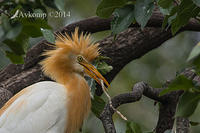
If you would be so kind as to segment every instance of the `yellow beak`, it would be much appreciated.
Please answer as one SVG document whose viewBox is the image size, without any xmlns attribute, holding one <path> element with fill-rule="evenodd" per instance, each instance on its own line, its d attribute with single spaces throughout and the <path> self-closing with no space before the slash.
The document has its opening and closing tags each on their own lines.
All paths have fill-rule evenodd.
<svg viewBox="0 0 200 133">
<path fill-rule="evenodd" d="M 104 83 L 107 87 L 108 89 L 110 87 L 109 83 L 107 81 L 98 71 L 93 65 L 85 61 L 81 61 L 83 62 L 79 62 L 81 63 L 79 64 L 83 66 L 85 71 L 91 78 L 95 79 L 96 82 L 100 85 L 101 85 L 101 81 L 102 79 Z"/>
</svg>

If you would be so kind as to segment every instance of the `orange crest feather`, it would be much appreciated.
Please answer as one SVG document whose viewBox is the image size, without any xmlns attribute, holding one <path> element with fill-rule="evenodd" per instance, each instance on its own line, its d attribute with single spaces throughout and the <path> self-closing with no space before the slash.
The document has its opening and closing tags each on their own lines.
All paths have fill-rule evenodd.
<svg viewBox="0 0 200 133">
<path fill-rule="evenodd" d="M 65 33 L 66 34 L 57 34 L 56 37 L 55 46 L 53 50 L 46 51 L 46 52 L 42 54 L 48 57 L 46 58 L 42 61 L 40 63 L 45 74 L 55 80 L 55 79 L 59 77 L 63 77 L 63 74 L 69 73 L 69 72 L 73 71 L 73 64 L 75 61 L 70 58 L 70 55 L 82 55 L 88 62 L 92 62 L 99 54 L 99 50 L 98 45 L 100 44 L 91 42 L 91 38 L 90 34 L 84 36 L 82 32 L 79 37 L 78 28 L 75 28 L 75 32 L 73 34 L 72 32 L 72 37 L 71 37 Z"/>
</svg>

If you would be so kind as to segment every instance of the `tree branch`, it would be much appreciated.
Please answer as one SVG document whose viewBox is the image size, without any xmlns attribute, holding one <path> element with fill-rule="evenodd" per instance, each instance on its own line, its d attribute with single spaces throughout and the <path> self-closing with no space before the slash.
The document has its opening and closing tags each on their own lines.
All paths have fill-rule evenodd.
<svg viewBox="0 0 200 133">
<path fill-rule="evenodd" d="M 180 95 L 184 92 L 182 91 L 178 91 L 172 92 L 160 97 L 159 94 L 161 91 L 167 87 L 166 85 L 165 88 L 154 88 L 148 85 L 147 83 L 143 82 L 139 82 L 134 85 L 132 92 L 128 93 L 121 94 L 112 98 L 112 104 L 114 108 L 116 108 L 123 104 L 125 104 L 135 102 L 140 100 L 142 96 L 143 95 L 151 99 L 153 99 L 162 104 L 160 104 L 159 113 L 159 119 L 156 128 L 156 133 L 163 133 L 168 129 L 172 129 L 174 122 L 174 117 L 178 100 Z M 114 115 L 114 111 L 110 106 L 110 104 L 107 104 L 102 112 L 100 116 L 100 119 L 102 122 L 106 133 L 116 133 L 115 127 L 112 118 L 113 113 Z M 183 118 L 179 117 L 178 119 L 177 117 L 177 133 L 189 133 L 189 123 L 188 119 Z M 195 74 L 191 69 L 186 69 L 182 74 L 189 78 L 198 82 L 200 82 L 200 77 Z"/>
<path fill-rule="evenodd" d="M 126 64 L 135 59 L 139 58 L 153 49 L 157 48 L 164 42 L 172 37 L 171 32 L 169 31 L 162 31 L 160 27 L 164 17 L 157 12 L 156 11 L 149 21 L 146 28 L 142 31 L 138 28 L 130 28 L 122 33 L 118 34 L 116 40 L 114 41 L 112 36 L 106 38 L 100 41 L 99 42 L 101 49 L 102 55 L 110 57 L 112 60 L 108 62 L 114 68 L 108 75 L 107 73 L 106 77 L 110 83 L 116 75 Z M 2 96 L 0 100 L 0 106 L 2 106 L 12 95 L 17 93 L 22 89 L 36 82 L 44 80 L 50 80 L 43 75 L 39 65 L 37 63 L 45 57 L 38 56 L 45 50 L 52 48 L 44 43 L 47 41 L 43 40 L 30 49 L 27 54 L 25 60 L 25 64 L 21 65 L 17 65 L 11 64 L 7 66 L 7 67 L 0 71 L 0 96 Z M 73 31 L 75 27 L 79 27 L 80 31 L 93 33 L 110 29 L 110 23 L 112 18 L 106 19 L 102 19 L 98 17 L 93 17 L 77 22 L 73 23 L 63 28 L 60 32 L 65 32 L 69 34 Z M 125 96 L 129 97 L 129 100 L 120 100 L 125 95 L 123 94 L 118 97 L 114 99 L 114 102 L 119 100 L 120 104 L 113 105 L 116 107 L 124 103 L 128 102 L 132 102 L 140 99 L 141 90 L 137 90 L 139 91 L 130 95 L 126 94 Z M 141 91 L 147 96 L 161 102 L 165 99 L 157 97 L 159 93 L 152 88 L 145 86 L 149 89 L 145 89 Z M 181 31 L 189 30 L 196 31 L 200 31 L 200 25 L 196 20 L 191 20 L 188 25 L 181 29 Z M 102 94 L 101 89 L 96 92 L 100 95 Z M 138 23 L 130 26 L 133 27 L 138 27 Z"/>
<path fill-rule="evenodd" d="M 37 55 L 40 55 L 46 49 L 47 49 L 51 48 L 49 46 L 45 45 L 46 41 L 47 40 L 42 40 L 32 48 L 28 52 L 25 59 L 25 64 L 23 65 L 16 65 L 12 64 L 8 65 L 5 69 L 0 71 L 0 83 L 5 80 L 6 80 L 14 75 L 18 74 L 23 71 L 28 69 L 34 66 L 43 58 Z M 109 30 L 110 28 L 110 23 L 112 19 L 112 18 L 107 19 L 103 19 L 98 17 L 93 17 L 73 23 L 65 27 L 61 30 L 57 31 L 58 32 L 66 33 L 69 34 L 74 31 L 75 27 L 79 27 L 80 31 L 94 33 L 102 31 Z M 133 58 L 132 60 L 141 56 L 145 54 L 144 52 L 147 52 L 154 48 L 155 48 L 161 45 L 160 43 L 161 43 L 167 40 L 172 37 L 170 31 L 162 31 L 161 33 L 161 29 L 158 29 L 154 28 L 154 31 L 151 31 L 151 28 L 150 28 L 144 32 L 140 34 L 147 33 L 146 35 L 151 35 L 158 30 L 160 34 L 160 36 L 158 36 L 159 34 L 157 34 L 156 38 L 162 38 L 160 39 L 156 39 L 157 41 L 154 41 L 154 45 L 149 49 L 145 51 L 138 57 Z M 148 20 L 147 27 L 160 27 L 161 27 L 163 19 L 164 19 L 163 15 L 157 11 L 156 10 L 149 21 Z M 192 19 L 185 27 L 180 30 L 184 31 L 187 30 L 196 31 L 200 31 L 200 24 L 194 19 Z M 106 46 L 108 45 L 104 44 L 105 45 L 102 49 L 102 53 L 108 55 L 112 51 L 107 50 Z M 131 27 L 136 27 L 140 26 L 137 24 L 133 24 L 135 25 L 131 25 Z M 145 40 L 147 41 L 152 40 L 151 36 L 146 38 L 150 40 Z M 147 36 L 141 36 L 141 37 L 137 39 L 137 42 L 142 37 L 146 37 Z M 166 38 L 162 41 L 158 41 L 159 40 L 163 39 L 164 36 Z M 137 30 L 138 33 L 141 30 Z M 143 43 L 145 42 L 140 42 Z"/>
</svg>

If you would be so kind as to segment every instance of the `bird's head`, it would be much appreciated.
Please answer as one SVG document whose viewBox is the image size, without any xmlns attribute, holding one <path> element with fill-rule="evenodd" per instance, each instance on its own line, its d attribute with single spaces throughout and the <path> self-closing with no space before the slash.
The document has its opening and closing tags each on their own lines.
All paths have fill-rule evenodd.
<svg viewBox="0 0 200 133">
<path fill-rule="evenodd" d="M 65 82 L 66 78 L 68 78 L 69 79 L 72 74 L 78 74 L 82 76 L 86 74 L 97 81 L 97 83 L 101 84 L 101 80 L 103 80 L 106 85 L 109 86 L 109 84 L 106 80 L 91 63 L 98 55 L 99 57 L 99 52 L 98 43 L 92 43 L 91 40 L 90 34 L 88 35 L 83 35 L 83 33 L 80 34 L 80 37 L 78 33 L 78 28 L 76 28 L 74 34 L 73 32 L 72 37 L 66 34 L 58 34 L 55 43 L 54 49 L 53 50 L 45 51 L 43 55 L 47 56 L 41 63 L 44 74 L 57 81 L 58 82 Z"/>
</svg>

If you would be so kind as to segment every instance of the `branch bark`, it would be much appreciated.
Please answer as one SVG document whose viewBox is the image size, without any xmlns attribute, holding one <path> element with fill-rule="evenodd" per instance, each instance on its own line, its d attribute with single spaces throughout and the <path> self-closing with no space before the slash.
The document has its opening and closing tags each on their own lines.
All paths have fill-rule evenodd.
<svg viewBox="0 0 200 133">
<path fill-rule="evenodd" d="M 112 36 L 107 37 L 103 40 L 99 41 L 102 55 L 110 57 L 112 60 L 108 62 L 114 68 L 108 75 L 107 73 L 106 77 L 110 83 L 116 75 L 126 64 L 135 59 L 139 58 L 153 49 L 157 48 L 164 42 L 172 37 L 171 32 L 169 31 L 162 31 L 160 27 L 163 20 L 163 16 L 156 11 L 149 21 L 146 28 L 142 31 L 138 28 L 138 23 L 130 26 L 135 28 L 130 28 L 123 32 L 118 35 L 114 42 Z M 43 51 L 52 48 L 44 43 L 47 41 L 43 40 L 37 44 L 32 48 L 28 52 L 25 59 L 25 64 L 21 65 L 17 65 L 11 64 L 7 66 L 7 67 L 0 71 L 0 97 L 1 95 L 0 103 L 0 107 L 11 97 L 22 89 L 34 83 L 44 80 L 50 80 L 42 74 L 38 62 L 45 57 L 39 56 Z M 74 31 L 75 27 L 79 27 L 80 31 L 93 33 L 111 29 L 110 28 L 110 23 L 112 18 L 107 19 L 103 19 L 98 17 L 93 17 L 77 22 L 73 23 L 65 27 L 60 31 L 56 32 L 65 32 L 69 34 Z M 181 31 L 189 30 L 196 31 L 200 31 L 200 25 L 197 21 L 191 20 L 186 26 L 181 29 Z M 144 93 L 153 97 L 154 96 L 150 94 L 158 95 L 149 90 Z M 97 94 L 101 95 L 102 93 L 101 89 L 98 89 Z M 163 100 L 157 97 L 158 98 L 154 100 Z"/>
<path fill-rule="evenodd" d="M 160 103 L 159 114 L 159 119 L 157 123 L 156 130 L 155 128 L 156 133 L 164 133 L 167 129 L 171 130 L 173 128 L 175 117 L 175 113 L 178 100 L 183 91 L 178 91 L 172 92 L 160 97 L 159 94 L 162 90 L 166 88 L 167 86 L 163 88 L 154 88 L 148 85 L 148 84 L 144 82 L 140 82 L 135 84 L 131 92 L 118 95 L 112 98 L 112 104 L 114 108 L 116 108 L 123 104 L 125 104 L 135 102 L 140 100 L 143 95 Z M 114 115 L 114 110 L 110 106 L 110 104 L 107 104 L 102 112 L 100 116 L 100 119 L 102 122 L 106 133 L 116 133 L 115 127 L 112 118 L 113 113 Z M 177 127 L 176 129 L 177 133 L 189 133 L 189 120 L 185 118 L 178 117 L 177 120 Z M 200 82 L 200 77 L 195 74 L 191 69 L 186 69 L 185 71 L 180 74 L 182 74 L 191 79 L 197 82 Z"/>
</svg>

